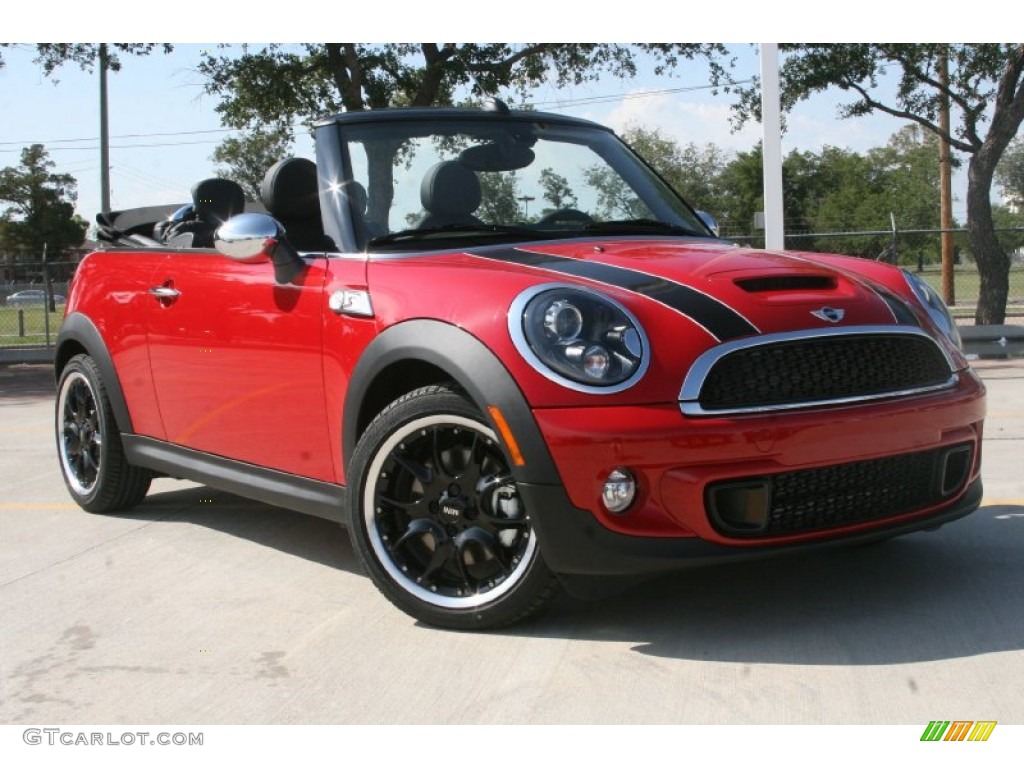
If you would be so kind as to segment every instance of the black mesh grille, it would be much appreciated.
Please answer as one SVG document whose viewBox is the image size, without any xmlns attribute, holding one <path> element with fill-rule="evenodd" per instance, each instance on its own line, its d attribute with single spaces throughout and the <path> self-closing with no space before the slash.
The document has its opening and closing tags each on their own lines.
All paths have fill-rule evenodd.
<svg viewBox="0 0 1024 768">
<path fill-rule="evenodd" d="M 768 523 L 759 531 L 735 531 L 710 516 L 715 528 L 726 535 L 745 538 L 778 536 L 832 528 L 887 518 L 920 510 L 940 503 L 962 489 L 969 473 L 958 470 L 952 488 L 945 478 L 947 456 L 963 456 L 963 450 L 972 451 L 970 443 L 958 446 L 809 470 L 802 470 L 755 478 L 746 478 L 707 486 L 709 506 L 717 488 L 733 487 L 741 483 L 760 485 L 768 490 Z"/>
<path fill-rule="evenodd" d="M 910 389 L 941 385 L 949 380 L 952 372 L 947 361 L 935 343 L 924 337 L 905 335 L 870 335 L 866 336 L 830 336 L 788 341 L 740 349 L 720 358 L 706 377 L 699 399 L 702 408 L 709 411 L 796 404 L 850 398 L 878 396 Z"/>
</svg>

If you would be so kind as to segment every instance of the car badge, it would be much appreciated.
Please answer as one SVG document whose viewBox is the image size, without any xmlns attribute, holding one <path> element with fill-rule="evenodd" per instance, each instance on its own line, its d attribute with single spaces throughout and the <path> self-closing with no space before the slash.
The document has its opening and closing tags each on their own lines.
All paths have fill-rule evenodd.
<svg viewBox="0 0 1024 768">
<path fill-rule="evenodd" d="M 822 307 L 821 309 L 811 312 L 812 315 L 822 320 L 832 323 L 837 323 L 841 321 L 845 314 L 845 310 L 829 307 Z"/>
</svg>

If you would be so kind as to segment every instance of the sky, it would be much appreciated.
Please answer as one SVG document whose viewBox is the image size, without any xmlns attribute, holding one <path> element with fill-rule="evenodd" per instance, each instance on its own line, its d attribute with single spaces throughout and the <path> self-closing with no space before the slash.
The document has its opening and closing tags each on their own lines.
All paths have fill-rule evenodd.
<svg viewBox="0 0 1024 768">
<path fill-rule="evenodd" d="M 205 94 L 196 65 L 217 43 L 176 43 L 172 53 L 124 58 L 122 70 L 108 77 L 111 148 L 111 205 L 115 209 L 188 201 L 191 185 L 216 173 L 210 157 L 217 144 L 232 133 L 220 126 L 216 98 Z M 5 65 L 0 72 L 0 167 L 18 164 L 21 149 L 32 143 L 44 143 L 59 172 L 71 173 L 78 181 L 77 211 L 91 223 L 100 207 L 98 75 L 67 65 L 48 78 L 43 75 L 29 44 L 2 49 Z M 559 89 L 547 85 L 534 91 L 532 99 L 540 109 L 591 119 L 620 131 L 632 125 L 656 128 L 682 142 L 713 143 L 729 151 L 749 151 L 761 137 L 761 125 L 752 122 L 735 132 L 730 122 L 731 95 L 707 89 L 708 75 L 702 64 L 685 62 L 672 76 L 657 76 L 646 66 L 633 81 L 604 78 L 599 82 Z M 840 121 L 835 110 L 842 96 L 838 91 L 800 103 L 788 117 L 782 150 L 819 150 L 826 144 L 862 152 L 885 143 L 905 122 L 881 114 Z M 749 43 L 729 46 L 737 58 L 734 77 L 740 81 L 759 73 L 758 49 Z M 128 39 L 132 31 L 72 25 L 68 31 L 83 34 L 59 39 Z M 966 184 L 962 170 L 954 180 L 954 216 L 964 220 Z M 300 133 L 296 154 L 312 157 L 312 142 Z M 137 38 L 146 38 L 156 28 L 174 40 L 175 26 L 149 27 Z M 275 29 L 282 41 L 306 29 L 289 29 L 287 24 Z M 526 39 L 529 27 L 517 32 L 513 24 L 508 39 Z M 62 24 L 73 22 L 76 6 L 68 4 Z M 23 36 L 19 39 L 42 39 L 47 36 L 37 29 L 37 36 Z M 372 19 L 367 40 L 380 20 Z M 605 39 L 598 28 L 591 39 Z M 2 34 L 10 41 L 12 28 Z M 763 34 L 772 30 L 754 25 Z M 628 28 L 619 34 L 643 31 Z M 232 28 L 236 34 L 253 33 Z"/>
</svg>

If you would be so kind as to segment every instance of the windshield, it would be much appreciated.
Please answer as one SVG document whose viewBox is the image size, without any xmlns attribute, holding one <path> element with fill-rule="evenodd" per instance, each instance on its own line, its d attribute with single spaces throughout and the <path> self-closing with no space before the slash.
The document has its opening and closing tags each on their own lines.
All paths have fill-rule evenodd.
<svg viewBox="0 0 1024 768">
<path fill-rule="evenodd" d="M 603 234 L 677 234 L 707 237 L 711 234 L 691 209 L 611 133 L 599 128 L 539 121 L 488 119 L 380 121 L 338 125 L 351 180 L 346 184 L 360 244 L 374 250 L 451 246 L 451 241 L 523 240 Z"/>
</svg>

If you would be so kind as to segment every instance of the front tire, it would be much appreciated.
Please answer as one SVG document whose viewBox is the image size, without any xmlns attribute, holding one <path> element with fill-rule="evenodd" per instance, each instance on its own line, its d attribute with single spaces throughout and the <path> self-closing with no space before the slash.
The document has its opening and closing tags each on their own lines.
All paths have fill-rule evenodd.
<svg viewBox="0 0 1024 768">
<path fill-rule="evenodd" d="M 87 355 L 81 354 L 72 358 L 63 369 L 59 381 L 56 408 L 56 440 L 62 474 L 66 485 L 77 504 L 89 512 L 104 513 L 130 509 L 142 501 L 148 491 L 152 476 L 150 471 L 128 464 L 104 383 L 95 361 Z"/>
<path fill-rule="evenodd" d="M 440 627 L 456 629 L 489 629 L 519 622 L 546 607 L 558 592 L 558 582 L 545 565 L 540 548 L 498 438 L 473 405 L 449 387 L 433 386 L 419 389 L 393 402 L 373 421 L 359 441 L 351 462 L 349 494 L 349 528 L 354 547 L 375 585 L 395 605 L 418 620 Z"/>
</svg>

